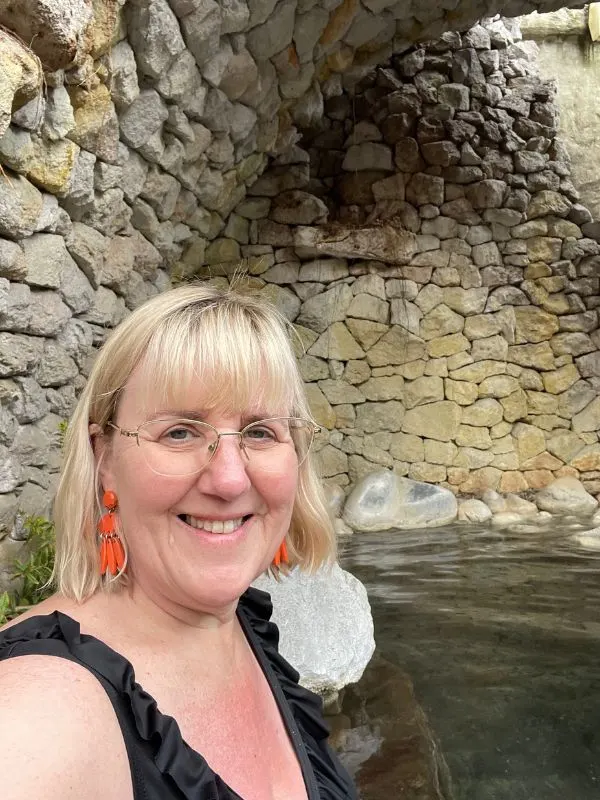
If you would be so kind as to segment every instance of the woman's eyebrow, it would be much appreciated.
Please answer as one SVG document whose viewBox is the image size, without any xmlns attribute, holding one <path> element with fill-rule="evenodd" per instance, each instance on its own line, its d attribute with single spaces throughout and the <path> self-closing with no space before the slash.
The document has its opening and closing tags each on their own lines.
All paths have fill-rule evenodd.
<svg viewBox="0 0 600 800">
<path fill-rule="evenodd" d="M 203 421 L 208 413 L 202 410 L 170 409 L 161 409 L 148 416 L 148 421 L 158 420 L 164 418 L 190 419 L 191 420 Z"/>
</svg>

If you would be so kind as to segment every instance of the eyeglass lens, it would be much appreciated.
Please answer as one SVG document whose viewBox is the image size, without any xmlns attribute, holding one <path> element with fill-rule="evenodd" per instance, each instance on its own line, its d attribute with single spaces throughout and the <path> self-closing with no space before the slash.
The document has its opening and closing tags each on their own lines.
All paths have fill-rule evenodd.
<svg viewBox="0 0 600 800">
<path fill-rule="evenodd" d="M 306 458 L 313 438 L 313 425 L 308 421 L 296 418 L 276 418 L 254 422 L 239 432 L 218 432 L 211 426 L 203 422 L 183 419 L 168 419 L 154 420 L 143 425 L 138 430 L 138 441 L 148 466 L 159 474 L 175 476 L 199 473 L 209 462 L 219 446 L 219 438 L 237 437 L 243 453 L 253 467 L 263 470 L 277 472 L 288 457 L 291 448 L 295 449 L 299 464 Z"/>
</svg>

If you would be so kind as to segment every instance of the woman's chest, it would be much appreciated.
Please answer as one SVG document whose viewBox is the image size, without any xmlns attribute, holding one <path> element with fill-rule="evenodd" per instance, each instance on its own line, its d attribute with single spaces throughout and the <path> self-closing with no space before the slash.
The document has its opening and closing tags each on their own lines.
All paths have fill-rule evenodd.
<svg viewBox="0 0 600 800">
<path fill-rule="evenodd" d="M 153 691 L 162 712 L 170 715 L 177 721 L 184 739 L 190 747 L 202 756 L 212 770 L 245 800 L 307 800 L 307 793 L 299 761 L 277 703 L 264 675 L 247 675 L 242 680 L 228 681 L 212 686 L 206 684 L 196 687 L 190 684 L 177 690 L 164 684 Z"/>
</svg>

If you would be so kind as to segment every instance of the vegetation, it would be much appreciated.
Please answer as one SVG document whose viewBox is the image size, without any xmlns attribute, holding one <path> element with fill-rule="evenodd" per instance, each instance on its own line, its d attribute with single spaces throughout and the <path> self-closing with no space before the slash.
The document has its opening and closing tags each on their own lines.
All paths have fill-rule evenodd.
<svg viewBox="0 0 600 800">
<path fill-rule="evenodd" d="M 52 592 L 50 581 L 54 564 L 55 550 L 55 541 L 53 524 L 43 517 L 28 517 L 23 524 L 28 534 L 28 547 L 29 555 L 25 561 L 17 560 L 14 565 L 14 578 L 21 580 L 21 587 L 18 591 L 0 593 L 0 625 L 49 596 Z"/>
</svg>

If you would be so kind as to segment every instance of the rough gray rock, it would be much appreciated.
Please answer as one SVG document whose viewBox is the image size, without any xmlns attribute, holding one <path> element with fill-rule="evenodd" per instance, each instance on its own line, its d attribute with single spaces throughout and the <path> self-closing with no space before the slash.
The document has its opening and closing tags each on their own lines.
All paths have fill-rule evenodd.
<svg viewBox="0 0 600 800">
<path fill-rule="evenodd" d="M 311 690 L 325 696 L 336 693 L 345 686 L 358 681 L 374 653 L 373 623 L 366 588 L 352 575 L 335 564 L 312 575 L 296 570 L 279 582 L 267 576 L 261 576 L 252 585 L 271 594 L 273 605 L 273 619 L 280 631 L 280 652 L 300 674 L 300 683 Z"/>
<path fill-rule="evenodd" d="M 163 101 L 158 93 L 152 89 L 142 90 L 136 100 L 119 116 L 119 123 L 122 137 L 127 144 L 134 148 L 139 148 L 148 142 L 151 137 L 162 125 L 168 117 L 168 111 Z"/>
<path fill-rule="evenodd" d="M 8 178 L 0 175 L 0 235 L 10 239 L 20 239 L 30 236 L 36 230 L 42 210 L 42 194 L 28 181 L 23 177 L 19 175 Z"/>
<path fill-rule="evenodd" d="M 136 54 L 138 66 L 142 74 L 155 78 L 159 78 L 175 59 L 185 48 L 178 21 L 166 0 L 138 0 L 138 2 L 128 3 L 125 10 L 130 41 Z"/>
</svg>

